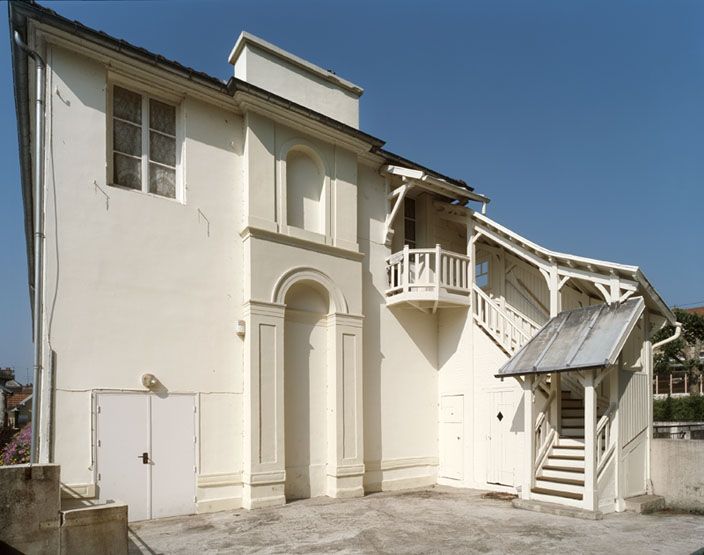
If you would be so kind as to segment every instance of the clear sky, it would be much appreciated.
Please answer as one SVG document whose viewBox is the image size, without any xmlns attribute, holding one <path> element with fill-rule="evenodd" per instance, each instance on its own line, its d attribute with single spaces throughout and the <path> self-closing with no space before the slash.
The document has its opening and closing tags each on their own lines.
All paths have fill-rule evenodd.
<svg viewBox="0 0 704 555">
<path fill-rule="evenodd" d="M 467 1 L 459 2 L 305 1 L 242 0 L 237 2 L 213 1 L 44 2 L 63 15 L 225 80 L 233 72 L 226 59 L 241 29 L 249 31 L 366 88 L 361 101 L 361 128 L 387 142 L 387 149 L 464 180 L 492 199 L 488 215 L 550 249 L 640 266 L 670 305 L 704 304 L 704 2 L 700 1 Z M 32 363 L 31 334 L 8 27 L 0 25 L 0 330 L 0 366 L 15 366 L 22 381 Z"/>
</svg>

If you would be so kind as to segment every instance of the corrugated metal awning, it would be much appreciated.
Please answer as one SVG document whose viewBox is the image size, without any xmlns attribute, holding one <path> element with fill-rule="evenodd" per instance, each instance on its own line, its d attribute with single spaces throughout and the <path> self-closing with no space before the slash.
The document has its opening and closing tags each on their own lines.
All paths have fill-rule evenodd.
<svg viewBox="0 0 704 555">
<path fill-rule="evenodd" d="M 500 377 L 604 367 L 614 364 L 627 339 L 645 308 L 643 297 L 637 297 L 623 303 L 597 305 L 563 312 L 552 319 L 516 354 L 500 369 L 496 377 Z"/>
</svg>

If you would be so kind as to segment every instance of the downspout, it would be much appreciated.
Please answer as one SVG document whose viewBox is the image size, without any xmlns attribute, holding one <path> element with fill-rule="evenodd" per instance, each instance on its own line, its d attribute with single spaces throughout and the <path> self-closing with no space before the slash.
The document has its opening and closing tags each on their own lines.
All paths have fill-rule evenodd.
<svg viewBox="0 0 704 555">
<path fill-rule="evenodd" d="M 654 351 L 658 349 L 658 348 L 676 340 L 681 336 L 682 323 L 678 322 L 675 322 L 675 331 L 673 335 L 652 345 L 652 350 Z"/>
<path fill-rule="evenodd" d="M 34 360 L 34 376 L 32 402 L 32 415 L 31 424 L 32 436 L 30 452 L 30 463 L 38 463 L 38 449 L 39 441 L 38 434 L 40 414 L 43 406 L 40 402 L 41 390 L 43 343 L 43 260 L 44 224 L 43 213 L 43 157 L 44 135 L 45 93 L 45 62 L 38 53 L 30 48 L 22 39 L 19 32 L 14 30 L 14 43 L 35 61 L 36 75 L 35 115 L 34 160 L 34 185 L 33 190 L 34 212 L 34 270 L 33 283 L 34 293 L 33 316 Z"/>
</svg>

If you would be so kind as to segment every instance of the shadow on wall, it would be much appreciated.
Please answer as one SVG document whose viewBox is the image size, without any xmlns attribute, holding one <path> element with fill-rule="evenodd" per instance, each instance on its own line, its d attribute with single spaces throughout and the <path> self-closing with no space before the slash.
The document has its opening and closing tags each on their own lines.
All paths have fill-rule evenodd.
<svg viewBox="0 0 704 555">
<path fill-rule="evenodd" d="M 510 431 L 513 432 L 524 432 L 524 397 L 520 396 L 520 401 L 516 408 L 511 424 Z"/>
</svg>

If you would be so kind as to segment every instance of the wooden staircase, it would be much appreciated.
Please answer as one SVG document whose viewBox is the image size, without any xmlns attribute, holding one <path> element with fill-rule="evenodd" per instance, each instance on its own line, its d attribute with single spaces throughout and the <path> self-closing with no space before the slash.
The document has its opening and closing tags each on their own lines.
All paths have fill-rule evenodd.
<svg viewBox="0 0 704 555">
<path fill-rule="evenodd" d="M 584 447 L 584 405 L 582 400 L 574 397 L 570 391 L 562 391 L 561 408 L 561 419 L 562 427 L 559 435 L 536 474 L 535 486 L 531 488 L 532 498 L 541 501 L 581 507 L 584 490 L 585 454 Z"/>
</svg>

